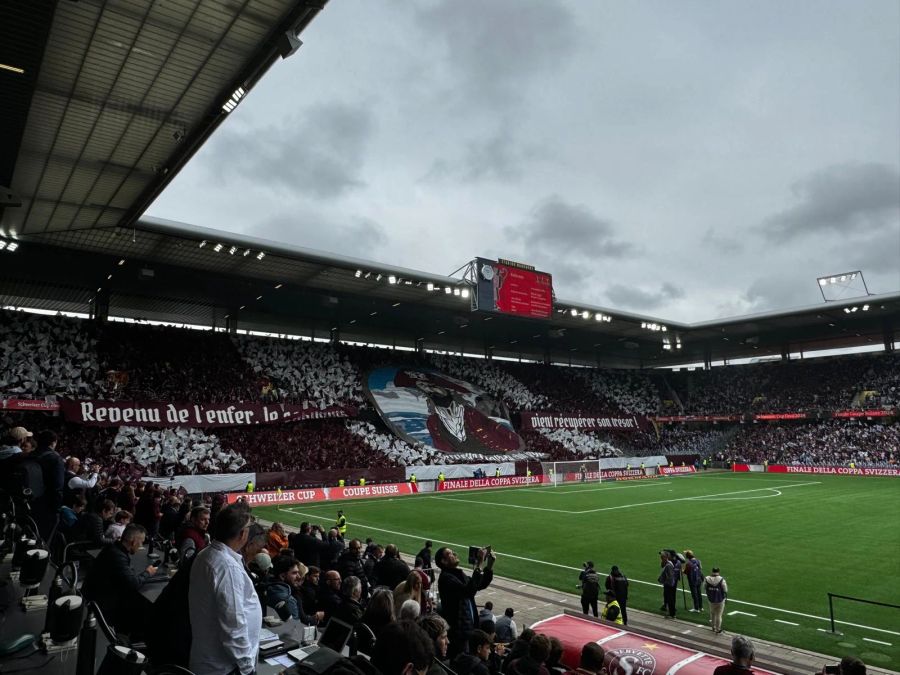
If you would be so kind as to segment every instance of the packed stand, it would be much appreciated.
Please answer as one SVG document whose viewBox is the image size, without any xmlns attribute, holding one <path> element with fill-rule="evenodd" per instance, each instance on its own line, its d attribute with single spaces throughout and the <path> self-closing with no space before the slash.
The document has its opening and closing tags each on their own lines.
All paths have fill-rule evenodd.
<svg viewBox="0 0 900 675">
<path fill-rule="evenodd" d="M 22 312 L 0 311 L 0 394 L 24 398 L 42 398 L 49 395 L 85 397 L 93 396 L 100 370 L 92 327 L 86 321 L 58 316 L 35 315 Z"/>
<path fill-rule="evenodd" d="M 216 434 L 193 428 L 149 429 L 139 427 L 121 426 L 109 451 L 113 459 L 117 459 L 123 463 L 137 465 L 144 476 L 168 476 L 190 474 L 234 473 L 245 469 L 247 462 L 237 451 L 223 448 Z"/>
<path fill-rule="evenodd" d="M 297 403 L 305 402 L 322 409 L 333 406 L 351 404 L 358 406 L 364 402 L 361 387 L 361 376 L 356 367 L 330 344 L 288 339 L 280 339 L 238 335 L 232 338 L 243 359 L 257 375 L 271 380 L 273 387 L 273 398 L 278 401 Z"/>
<path fill-rule="evenodd" d="M 589 458 L 593 459 L 600 458 L 622 456 L 622 451 L 607 440 L 595 433 L 570 429 L 556 429 L 552 430 L 542 429 L 538 432 L 550 440 L 560 444 L 576 458 Z"/>
<path fill-rule="evenodd" d="M 846 466 L 852 463 L 857 466 L 880 467 L 900 467 L 900 424 L 883 425 L 850 421 L 830 421 L 821 423 L 790 425 L 754 425 L 741 428 L 722 451 L 719 458 L 740 462 L 755 463 L 817 465 L 831 465 Z"/>
<path fill-rule="evenodd" d="M 545 410 L 548 403 L 547 397 L 540 393 L 535 393 L 512 375 L 488 361 L 434 354 L 430 356 L 434 367 L 452 376 L 477 385 L 514 410 Z"/>
<path fill-rule="evenodd" d="M 667 425 L 660 428 L 660 434 L 659 439 L 653 441 L 654 454 L 669 455 L 684 455 L 711 456 L 731 433 L 731 429 L 696 429 L 683 426 Z"/>
<path fill-rule="evenodd" d="M 564 412 L 569 414 L 614 415 L 620 414 L 624 411 L 613 401 L 603 398 L 582 383 L 578 382 L 574 369 L 543 364 L 503 363 L 501 367 L 523 383 L 530 391 L 541 392 L 543 399 L 541 411 L 556 412 Z"/>
<path fill-rule="evenodd" d="M 575 373 L 581 376 L 595 394 L 602 399 L 612 401 L 624 412 L 642 415 L 654 415 L 659 412 L 660 404 L 659 391 L 650 374 L 644 372 L 625 370 L 620 371 L 589 369 L 575 369 Z"/>
</svg>

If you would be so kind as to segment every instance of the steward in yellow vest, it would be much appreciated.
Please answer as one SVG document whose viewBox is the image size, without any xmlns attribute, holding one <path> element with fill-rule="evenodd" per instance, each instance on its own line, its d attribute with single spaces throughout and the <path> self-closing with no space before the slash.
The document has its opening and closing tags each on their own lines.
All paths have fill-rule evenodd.
<svg viewBox="0 0 900 675">
<path fill-rule="evenodd" d="M 620 625 L 624 625 L 621 609 L 612 591 L 607 591 L 606 596 L 607 602 L 601 614 L 602 618 Z"/>
</svg>

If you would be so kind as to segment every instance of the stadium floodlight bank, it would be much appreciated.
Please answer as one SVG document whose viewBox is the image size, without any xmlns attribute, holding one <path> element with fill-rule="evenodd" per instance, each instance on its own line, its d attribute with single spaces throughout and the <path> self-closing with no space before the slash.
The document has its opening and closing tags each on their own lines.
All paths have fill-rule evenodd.
<svg viewBox="0 0 900 675">
<path fill-rule="evenodd" d="M 588 482 L 602 482 L 601 476 L 602 472 L 600 459 L 591 459 L 591 460 L 552 462 L 542 462 L 543 473 L 548 483 L 555 486 L 567 483 Z"/>
</svg>

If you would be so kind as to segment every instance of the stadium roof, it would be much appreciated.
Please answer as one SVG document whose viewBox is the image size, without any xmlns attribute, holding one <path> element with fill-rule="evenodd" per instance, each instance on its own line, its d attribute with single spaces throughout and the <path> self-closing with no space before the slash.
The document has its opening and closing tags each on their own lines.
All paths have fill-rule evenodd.
<svg viewBox="0 0 900 675">
<path fill-rule="evenodd" d="M 572 363 L 649 366 L 889 343 L 900 313 L 900 293 L 691 325 L 558 299 L 552 319 L 542 321 L 471 312 L 460 279 L 420 272 L 140 215 L 273 63 L 297 47 L 296 38 L 328 0 L 166 0 L 82 0 L 78 1 L 34 0 L 27 3 L 6 3 L 0 37 L 0 185 L 0 231 L 0 303 L 56 311 L 91 312 L 155 320 L 327 337 L 336 332 L 342 340 L 427 348 Z M 598 312 L 612 317 L 611 322 L 593 320 Z"/>
<path fill-rule="evenodd" d="M 36 234 L 21 237 L 18 252 L 4 255 L 0 283 L 0 303 L 11 305 L 84 312 L 98 300 L 109 303 L 109 315 L 217 326 L 236 321 L 237 328 L 327 338 L 336 329 L 341 340 L 413 347 L 421 339 L 426 348 L 480 354 L 489 349 L 496 355 L 589 365 L 652 366 L 871 345 L 882 345 L 900 317 L 900 293 L 876 295 L 849 301 L 698 323 L 686 324 L 558 299 L 552 319 L 541 321 L 471 311 L 468 300 L 451 292 L 466 287 L 463 280 L 150 217 L 143 217 L 131 229 L 109 228 Z M 594 321 L 597 311 L 612 317 L 611 323 Z M 648 329 L 644 324 L 666 325 L 666 332 Z M 662 349 L 667 337 L 673 349 Z"/>
<path fill-rule="evenodd" d="M 328 0 L 256 0 L 252 2 L 223 0 L 83 0 L 77 1 L 31 0 L 4 3 L 0 34 L 0 184 L 14 195 L 0 203 L 0 233 L 9 236 L 131 225 L 227 116 L 230 98 L 240 99 L 278 58 L 290 51 L 287 34 L 295 36 L 314 18 Z M 9 201 L 19 201 L 22 205 L 9 208 Z"/>
</svg>

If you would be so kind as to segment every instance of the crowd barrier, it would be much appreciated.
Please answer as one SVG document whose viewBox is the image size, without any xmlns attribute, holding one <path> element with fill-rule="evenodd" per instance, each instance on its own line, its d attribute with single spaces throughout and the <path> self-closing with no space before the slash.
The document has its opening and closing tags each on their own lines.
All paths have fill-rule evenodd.
<svg viewBox="0 0 900 675">
<path fill-rule="evenodd" d="M 748 472 L 764 470 L 771 473 L 830 475 L 870 476 L 893 477 L 900 477 L 900 467 L 862 467 L 791 465 L 770 465 L 766 468 L 762 465 L 756 465 L 735 463 L 731 468 L 735 472 Z"/>
<path fill-rule="evenodd" d="M 696 468 L 692 465 L 688 466 L 674 466 L 672 467 L 660 466 L 659 471 L 661 475 L 672 475 L 696 473 Z"/>
<path fill-rule="evenodd" d="M 638 675 L 708 675 L 718 667 L 730 663 L 727 659 L 626 630 L 621 626 L 602 623 L 567 614 L 554 616 L 530 626 L 535 632 L 558 638 L 565 648 L 562 663 L 573 670 L 578 667 L 582 648 L 587 643 L 599 643 L 606 653 L 605 661 L 607 672 L 618 674 L 632 673 Z M 753 673 L 773 673 L 768 671 L 754 665 Z"/>
<path fill-rule="evenodd" d="M 448 491 L 482 489 L 530 485 L 539 485 L 549 481 L 549 478 L 542 475 L 533 475 L 531 476 L 502 476 L 498 477 L 446 480 L 438 483 L 438 491 Z"/>
</svg>

